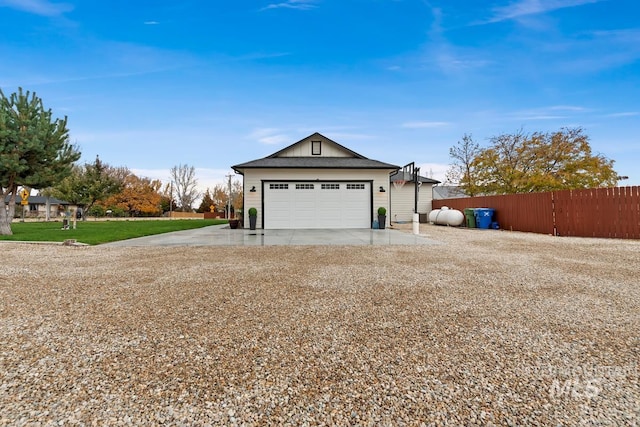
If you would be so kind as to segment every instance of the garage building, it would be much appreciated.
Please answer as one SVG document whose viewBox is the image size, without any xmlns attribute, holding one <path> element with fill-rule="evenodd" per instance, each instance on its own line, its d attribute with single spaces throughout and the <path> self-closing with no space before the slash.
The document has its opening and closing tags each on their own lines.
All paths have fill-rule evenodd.
<svg viewBox="0 0 640 427">
<path fill-rule="evenodd" d="M 254 207 L 258 210 L 257 227 L 267 229 L 371 228 L 379 207 L 389 208 L 389 175 L 399 169 L 398 166 L 369 159 L 318 133 L 315 133 L 269 156 L 233 166 L 235 172 L 243 175 L 245 225 L 249 222 L 247 209 Z"/>
</svg>

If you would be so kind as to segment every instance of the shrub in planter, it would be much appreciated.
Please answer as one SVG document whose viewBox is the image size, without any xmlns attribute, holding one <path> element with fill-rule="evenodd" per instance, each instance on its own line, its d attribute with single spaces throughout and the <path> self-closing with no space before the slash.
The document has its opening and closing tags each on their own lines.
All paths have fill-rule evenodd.
<svg viewBox="0 0 640 427">
<path fill-rule="evenodd" d="M 257 209 L 253 207 L 250 207 L 248 211 L 250 222 L 250 228 L 251 230 L 255 230 L 256 228 L 257 214 Z"/>
<path fill-rule="evenodd" d="M 378 215 L 378 219 L 379 227 L 380 229 L 384 229 L 386 224 L 386 213 L 387 211 L 385 207 L 379 207 L 377 211 Z"/>
</svg>

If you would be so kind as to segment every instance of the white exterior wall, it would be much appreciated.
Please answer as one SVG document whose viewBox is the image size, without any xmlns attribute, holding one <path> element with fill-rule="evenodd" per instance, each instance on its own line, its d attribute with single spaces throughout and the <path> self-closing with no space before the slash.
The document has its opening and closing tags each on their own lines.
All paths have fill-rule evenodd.
<svg viewBox="0 0 640 427">
<path fill-rule="evenodd" d="M 390 220 L 394 222 L 400 221 L 407 222 L 411 222 L 413 218 L 414 208 L 414 184 L 408 181 L 401 189 L 396 189 L 391 182 L 390 187 L 390 197 L 391 205 Z M 419 188 L 418 199 L 418 213 L 429 213 L 432 208 L 432 184 L 423 183 Z"/>
<path fill-rule="evenodd" d="M 246 169 L 244 176 L 244 207 L 243 212 L 245 225 L 249 225 L 248 211 L 250 207 L 255 207 L 258 211 L 256 228 L 263 228 L 262 220 L 263 212 L 262 202 L 263 198 L 262 187 L 262 182 L 274 180 L 293 181 L 372 181 L 373 198 L 373 218 L 377 219 L 377 207 L 384 206 L 389 212 L 389 170 L 351 169 Z M 387 226 L 391 222 L 387 211 Z M 255 185 L 256 192 L 248 191 Z M 379 192 L 380 185 L 384 188 L 385 192 Z"/>
<path fill-rule="evenodd" d="M 316 138 L 310 138 L 302 142 L 297 144 L 278 154 L 278 157 L 352 157 L 353 155 L 333 143 L 329 142 L 323 138 L 318 137 Z M 321 141 L 321 155 L 312 155 L 312 141 Z"/>
</svg>

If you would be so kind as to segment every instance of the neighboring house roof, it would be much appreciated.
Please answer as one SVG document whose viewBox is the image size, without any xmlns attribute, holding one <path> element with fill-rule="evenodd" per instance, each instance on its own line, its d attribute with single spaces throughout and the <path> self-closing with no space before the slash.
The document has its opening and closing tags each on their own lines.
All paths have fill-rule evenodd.
<svg viewBox="0 0 640 427">
<path fill-rule="evenodd" d="M 236 172 L 242 174 L 244 169 L 269 168 L 305 168 L 328 169 L 399 169 L 399 166 L 394 165 L 367 158 L 331 140 L 317 132 L 267 157 L 232 166 Z M 313 157 L 305 156 L 301 157 L 285 156 L 279 156 L 283 153 L 289 150 L 296 145 L 313 138 L 321 138 L 334 144 L 349 155 L 346 157 Z"/>
<path fill-rule="evenodd" d="M 412 174 L 404 172 L 400 170 L 390 174 L 390 182 L 401 180 L 412 182 L 413 178 Z M 437 184 L 441 183 L 440 181 L 422 176 L 418 175 L 418 180 L 423 183 L 432 184 Z"/>
<path fill-rule="evenodd" d="M 29 204 L 47 204 L 47 197 L 41 196 L 29 196 L 28 200 Z M 53 205 L 69 205 L 69 202 L 63 201 L 53 197 L 49 197 L 49 203 Z M 5 196 L 5 203 L 9 203 L 10 196 Z M 15 197 L 17 201 L 20 201 L 20 197 L 19 195 Z"/>
<path fill-rule="evenodd" d="M 432 190 L 433 190 L 433 199 L 439 200 L 442 199 L 463 198 L 468 197 L 461 188 L 457 186 L 447 185 L 440 186 L 434 186 Z"/>
</svg>

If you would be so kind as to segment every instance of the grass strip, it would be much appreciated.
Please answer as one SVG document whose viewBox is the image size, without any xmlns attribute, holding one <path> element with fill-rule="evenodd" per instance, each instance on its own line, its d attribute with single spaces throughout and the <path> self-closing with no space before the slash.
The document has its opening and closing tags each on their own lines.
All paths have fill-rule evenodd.
<svg viewBox="0 0 640 427">
<path fill-rule="evenodd" d="M 43 222 L 14 222 L 11 226 L 13 235 L 7 236 L 0 236 L 0 240 L 7 241 L 61 242 L 71 238 L 83 243 L 93 245 L 170 232 L 204 227 L 219 224 L 227 223 L 227 220 L 214 219 L 196 220 L 176 220 L 146 220 L 78 221 L 74 230 L 71 223 L 70 229 L 64 230 L 61 221 Z"/>
</svg>

